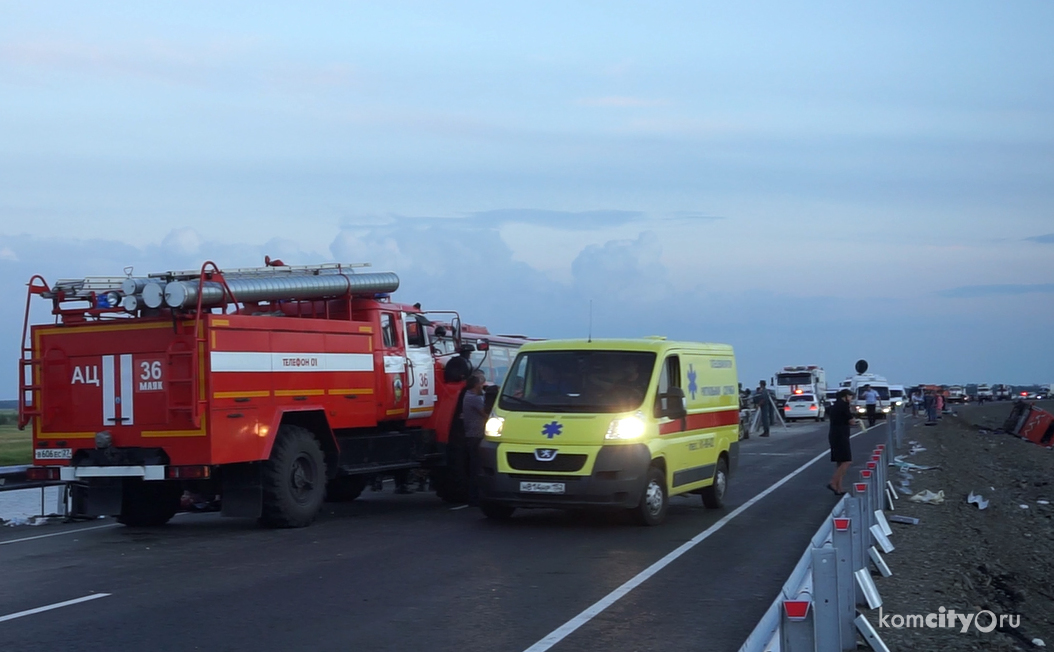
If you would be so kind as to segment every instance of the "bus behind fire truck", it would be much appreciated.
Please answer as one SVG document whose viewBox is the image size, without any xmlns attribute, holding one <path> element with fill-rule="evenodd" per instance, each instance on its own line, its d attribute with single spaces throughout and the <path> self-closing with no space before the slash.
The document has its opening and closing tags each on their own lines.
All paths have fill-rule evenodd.
<svg viewBox="0 0 1054 652">
<path fill-rule="evenodd" d="M 366 272 L 349 265 L 288 266 L 269 263 L 266 267 L 221 271 L 209 262 L 200 270 L 124 278 L 94 277 L 49 285 L 39 275 L 30 280 L 20 365 L 19 426 L 33 425 L 34 479 L 74 481 L 74 508 L 84 516 L 113 515 L 128 525 L 162 525 L 178 510 L 183 491 L 220 496 L 223 515 L 253 517 L 270 526 L 297 527 L 311 524 L 324 500 L 354 500 L 377 475 L 426 468 L 440 497 L 454 502 L 465 498 L 467 466 L 459 410 L 466 372 L 448 373 L 447 363 L 461 352 L 498 384 L 525 338 L 493 336 L 484 328 L 464 325 L 455 311 L 426 311 L 390 300 L 400 281 L 392 272 Z M 29 326 L 29 301 L 34 294 L 51 301 L 55 323 Z"/>
</svg>

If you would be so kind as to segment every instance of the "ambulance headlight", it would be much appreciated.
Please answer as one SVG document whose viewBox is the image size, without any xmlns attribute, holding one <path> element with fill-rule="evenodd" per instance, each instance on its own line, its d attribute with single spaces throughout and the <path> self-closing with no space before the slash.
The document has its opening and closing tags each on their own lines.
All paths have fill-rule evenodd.
<svg viewBox="0 0 1054 652">
<path fill-rule="evenodd" d="M 605 436 L 605 440 L 629 440 L 638 439 L 644 435 L 646 425 L 642 415 L 638 414 L 635 415 L 619 418 L 612 421 Z"/>
<path fill-rule="evenodd" d="M 857 406 L 857 408 L 856 408 L 859 413 L 862 413 L 866 411 L 865 407 L 861 406 Z"/>
<path fill-rule="evenodd" d="M 888 413 L 890 412 L 890 408 L 888 407 L 883 407 L 881 412 Z"/>
<path fill-rule="evenodd" d="M 485 435 L 489 437 L 500 437 L 502 433 L 504 422 L 504 418 L 500 417 L 490 417 L 485 424 Z"/>
</svg>

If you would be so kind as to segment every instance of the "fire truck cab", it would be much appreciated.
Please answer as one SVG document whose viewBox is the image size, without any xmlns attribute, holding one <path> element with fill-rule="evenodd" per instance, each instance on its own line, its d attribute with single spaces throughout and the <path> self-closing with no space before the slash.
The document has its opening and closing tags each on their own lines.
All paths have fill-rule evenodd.
<svg viewBox="0 0 1054 652">
<path fill-rule="evenodd" d="M 53 288 L 38 276 L 30 281 L 20 369 L 20 426 L 33 425 L 34 478 L 74 482 L 74 511 L 88 516 L 113 515 L 129 526 L 165 524 L 179 508 L 184 491 L 220 498 L 223 515 L 257 518 L 269 526 L 296 527 L 311 524 L 324 500 L 354 500 L 376 475 L 418 468 L 428 469 L 439 496 L 451 501 L 463 499 L 466 468 L 459 445 L 459 400 L 465 382 L 445 379 L 443 366 L 463 347 L 471 349 L 474 366 L 486 369 L 494 382 L 524 338 L 491 336 L 484 327 L 463 327 L 456 311 L 430 312 L 390 301 L 400 282 L 394 272 L 367 273 L 349 265 L 273 266 L 224 271 L 207 262 L 200 271 L 163 273 L 150 276 L 59 281 Z M 55 323 L 29 326 L 29 300 L 35 294 L 52 301 Z"/>
</svg>

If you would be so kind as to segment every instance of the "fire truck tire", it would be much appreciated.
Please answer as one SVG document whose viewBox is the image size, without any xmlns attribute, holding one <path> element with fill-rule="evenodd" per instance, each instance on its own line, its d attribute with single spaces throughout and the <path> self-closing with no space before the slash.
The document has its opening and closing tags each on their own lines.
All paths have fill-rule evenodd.
<svg viewBox="0 0 1054 652">
<path fill-rule="evenodd" d="M 353 501 L 359 497 L 365 488 L 367 484 L 364 476 L 343 476 L 332 479 L 326 484 L 326 502 L 349 502 Z"/>
<path fill-rule="evenodd" d="M 326 469 L 323 453 L 318 441 L 310 431 L 296 425 L 284 424 L 279 428 L 270 457 L 262 466 L 263 500 L 261 522 L 265 525 L 273 527 L 305 527 L 313 521 L 319 512 L 326 493 Z"/>
<path fill-rule="evenodd" d="M 717 509 L 724 506 L 725 496 L 727 490 L 728 478 L 728 461 L 723 455 L 718 461 L 713 483 L 709 486 L 702 489 L 700 493 L 705 507 L 712 509 Z"/>
<path fill-rule="evenodd" d="M 176 482 L 158 481 L 145 481 L 138 479 L 125 480 L 122 492 L 121 514 L 117 518 L 118 522 L 128 526 L 149 527 L 161 526 L 168 522 L 179 509 L 182 492 L 180 487 Z"/>
</svg>

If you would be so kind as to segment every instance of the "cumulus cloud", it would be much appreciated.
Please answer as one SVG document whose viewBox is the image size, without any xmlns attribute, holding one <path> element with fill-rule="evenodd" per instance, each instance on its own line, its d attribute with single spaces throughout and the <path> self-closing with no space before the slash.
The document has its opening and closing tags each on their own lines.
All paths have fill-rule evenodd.
<svg viewBox="0 0 1054 652">
<path fill-rule="evenodd" d="M 602 298 L 607 301 L 632 301 L 649 303 L 667 298 L 671 292 L 668 269 L 661 261 L 662 248 L 655 233 L 650 231 L 644 231 L 635 240 L 611 240 L 602 245 L 588 245 L 572 263 L 572 271 L 575 284 L 579 292 L 591 297 Z"/>
</svg>

